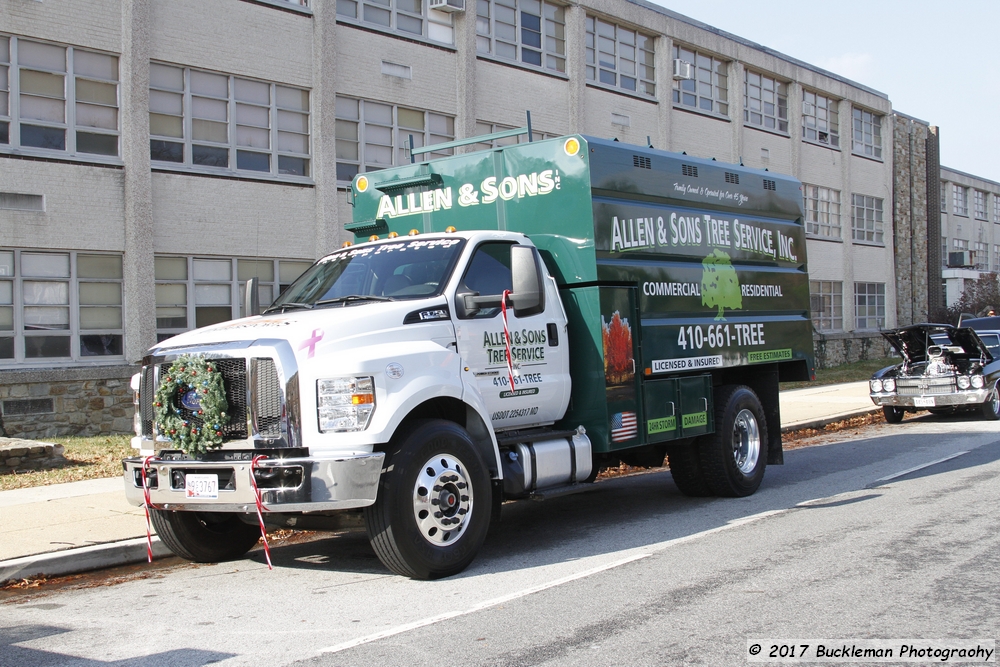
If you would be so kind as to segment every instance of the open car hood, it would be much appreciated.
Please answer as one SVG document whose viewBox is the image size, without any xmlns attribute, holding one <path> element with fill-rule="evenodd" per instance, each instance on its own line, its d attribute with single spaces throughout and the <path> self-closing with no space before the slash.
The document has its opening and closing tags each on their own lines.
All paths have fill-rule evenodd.
<svg viewBox="0 0 1000 667">
<path fill-rule="evenodd" d="M 927 357 L 927 346 L 932 345 L 946 345 L 962 347 L 965 357 L 975 359 L 981 358 L 992 362 L 993 357 L 974 329 L 967 327 L 959 328 L 945 324 L 918 324 L 893 330 L 880 332 L 910 364 L 925 361 Z"/>
</svg>

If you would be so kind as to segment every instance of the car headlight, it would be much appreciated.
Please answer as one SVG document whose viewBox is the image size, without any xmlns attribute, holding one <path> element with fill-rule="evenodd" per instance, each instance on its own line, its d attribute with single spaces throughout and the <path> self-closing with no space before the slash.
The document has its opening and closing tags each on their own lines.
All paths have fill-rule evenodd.
<svg viewBox="0 0 1000 667">
<path fill-rule="evenodd" d="M 971 386 L 976 389 L 979 389 L 983 388 L 985 383 L 982 375 L 975 375 L 971 377 Z"/>
<path fill-rule="evenodd" d="M 882 380 L 882 384 L 884 392 L 891 392 L 895 391 L 896 385 L 895 380 L 891 378 L 887 378 Z"/>
<path fill-rule="evenodd" d="M 971 382 L 969 376 L 959 375 L 957 379 L 957 385 L 959 389 L 967 389 L 971 386 Z"/>
<path fill-rule="evenodd" d="M 871 393 L 881 393 L 883 390 L 883 382 L 878 379 L 872 379 L 870 382 Z"/>
<path fill-rule="evenodd" d="M 374 379 L 370 376 L 321 379 L 317 381 L 317 409 L 320 432 L 333 432 L 360 431 L 367 428 L 375 407 Z"/>
</svg>

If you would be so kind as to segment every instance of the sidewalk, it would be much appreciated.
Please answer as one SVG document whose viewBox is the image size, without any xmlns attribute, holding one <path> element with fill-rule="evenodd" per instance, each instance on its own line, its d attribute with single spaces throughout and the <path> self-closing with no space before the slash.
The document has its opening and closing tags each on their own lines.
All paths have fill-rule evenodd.
<svg viewBox="0 0 1000 667">
<path fill-rule="evenodd" d="M 146 557 L 146 523 L 142 508 L 129 505 L 125 500 L 122 478 L 117 477 L 0 492 L 0 582 L 40 576 L 57 576 L 144 561 Z M 878 411 L 869 398 L 867 381 L 784 391 L 779 395 L 783 431 L 817 427 L 852 416 Z M 154 535 L 154 553 L 159 557 L 170 554 Z"/>
</svg>

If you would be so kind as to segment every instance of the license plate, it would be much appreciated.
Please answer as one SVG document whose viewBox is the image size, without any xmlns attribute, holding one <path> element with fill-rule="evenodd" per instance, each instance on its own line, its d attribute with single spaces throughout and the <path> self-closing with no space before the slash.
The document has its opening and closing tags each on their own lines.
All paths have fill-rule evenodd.
<svg viewBox="0 0 1000 667">
<path fill-rule="evenodd" d="M 189 474 L 185 476 L 185 497 L 191 499 L 217 499 L 219 489 L 218 478 L 218 474 Z"/>
<path fill-rule="evenodd" d="M 935 401 L 934 397 L 914 397 L 914 403 L 915 407 L 935 407 Z"/>
</svg>

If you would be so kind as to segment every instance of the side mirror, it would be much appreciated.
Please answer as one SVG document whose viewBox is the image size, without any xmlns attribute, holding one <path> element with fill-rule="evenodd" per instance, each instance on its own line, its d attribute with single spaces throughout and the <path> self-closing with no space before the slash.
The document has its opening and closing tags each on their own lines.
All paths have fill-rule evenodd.
<svg viewBox="0 0 1000 667">
<path fill-rule="evenodd" d="M 522 317 L 534 315 L 544 311 L 545 305 L 544 275 L 542 269 L 542 262 L 537 249 L 531 246 L 516 245 L 511 247 L 511 263 L 513 290 L 512 298 L 515 317 Z"/>
<path fill-rule="evenodd" d="M 244 313 L 247 317 L 259 315 L 261 310 L 259 299 L 259 278 L 255 277 L 248 279 L 245 286 Z"/>
</svg>

